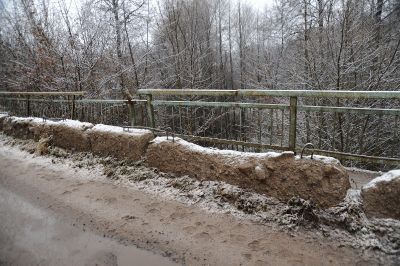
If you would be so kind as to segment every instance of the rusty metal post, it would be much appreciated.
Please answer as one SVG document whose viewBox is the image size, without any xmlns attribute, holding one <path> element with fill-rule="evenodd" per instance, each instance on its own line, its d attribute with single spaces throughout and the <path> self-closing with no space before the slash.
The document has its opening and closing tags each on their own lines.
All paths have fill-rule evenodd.
<svg viewBox="0 0 400 266">
<path fill-rule="evenodd" d="M 73 95 L 72 97 L 72 101 L 71 116 L 71 120 L 74 120 L 75 118 L 75 95 Z"/>
<path fill-rule="evenodd" d="M 296 135 L 297 115 L 297 97 L 290 97 L 290 119 L 289 138 L 289 149 L 293 151 L 294 152 L 296 152 Z"/>
<path fill-rule="evenodd" d="M 28 118 L 31 114 L 30 101 L 30 97 L 29 94 L 26 98 L 26 115 Z"/>
<path fill-rule="evenodd" d="M 131 126 L 135 126 L 136 124 L 136 116 L 135 112 L 134 103 L 132 100 L 128 100 L 127 104 L 128 108 L 129 121 L 130 125 Z"/>
<path fill-rule="evenodd" d="M 150 125 L 151 128 L 155 128 L 155 124 L 154 109 L 152 102 L 152 96 L 151 94 L 147 94 L 147 108 L 148 118 Z"/>
</svg>

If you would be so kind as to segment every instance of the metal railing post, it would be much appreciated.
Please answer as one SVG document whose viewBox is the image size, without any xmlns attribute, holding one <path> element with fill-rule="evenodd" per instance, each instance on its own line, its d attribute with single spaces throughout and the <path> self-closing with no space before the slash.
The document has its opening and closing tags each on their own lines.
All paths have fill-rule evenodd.
<svg viewBox="0 0 400 266">
<path fill-rule="evenodd" d="M 134 102 L 132 100 L 128 100 L 127 104 L 128 108 L 129 121 L 130 125 L 131 126 L 135 126 L 136 124 L 136 116 L 134 106 Z"/>
<path fill-rule="evenodd" d="M 297 97 L 290 97 L 290 119 L 289 138 L 289 149 L 295 152 L 296 152 L 296 135 L 297 115 Z"/>
<path fill-rule="evenodd" d="M 154 109 L 152 102 L 152 96 L 151 94 L 147 94 L 147 101 L 146 106 L 147 104 L 147 109 L 148 117 L 150 125 L 151 128 L 155 128 L 155 124 Z"/>
<path fill-rule="evenodd" d="M 72 97 L 72 101 L 71 116 L 71 120 L 74 120 L 75 118 L 75 95 L 73 95 Z"/>
<path fill-rule="evenodd" d="M 30 97 L 29 94 L 26 98 L 26 116 L 29 117 L 31 113 L 30 102 Z"/>
</svg>

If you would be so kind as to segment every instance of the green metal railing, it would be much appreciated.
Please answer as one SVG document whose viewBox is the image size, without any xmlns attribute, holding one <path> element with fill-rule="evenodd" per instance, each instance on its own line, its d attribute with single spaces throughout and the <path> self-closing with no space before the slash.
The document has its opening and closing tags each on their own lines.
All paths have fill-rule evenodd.
<svg viewBox="0 0 400 266">
<path fill-rule="evenodd" d="M 397 121 L 400 114 L 400 109 L 396 108 L 343 107 L 337 106 L 326 106 L 298 105 L 298 98 L 324 98 L 364 100 L 400 100 L 400 91 L 316 91 L 294 90 L 175 90 L 145 89 L 137 91 L 139 95 L 145 95 L 147 98 L 147 108 L 149 115 L 149 123 L 154 129 L 156 125 L 154 111 L 154 107 L 158 106 L 189 107 L 218 107 L 246 109 L 259 109 L 282 110 L 282 118 L 284 110 L 289 110 L 289 123 L 288 146 L 280 146 L 262 143 L 253 143 L 234 140 L 220 139 L 211 138 L 196 136 L 189 137 L 196 140 L 225 144 L 232 144 L 261 149 L 288 150 L 297 152 L 302 149 L 296 145 L 298 125 L 297 121 L 299 112 L 316 112 L 320 113 L 324 112 L 333 113 L 339 116 L 343 114 L 374 115 L 382 116 L 387 115 L 395 117 L 396 124 L 393 130 L 395 131 L 394 135 L 398 137 L 397 131 L 399 130 Z M 230 97 L 234 99 L 248 99 L 256 97 L 270 97 L 289 98 L 289 104 L 273 104 L 241 102 L 233 101 L 229 102 L 209 101 L 197 100 L 193 101 L 183 100 L 178 101 L 174 100 L 153 100 L 157 96 L 161 97 L 176 96 L 197 96 L 220 97 Z M 342 160 L 352 160 L 380 164 L 400 166 L 400 159 L 381 156 L 376 156 L 357 154 L 333 150 L 325 150 L 315 149 L 314 152 L 318 154 L 337 157 Z M 399 102 L 395 102 L 397 107 L 399 106 Z M 396 143 L 400 148 L 400 143 Z"/>
<path fill-rule="evenodd" d="M 82 99 L 86 92 L 0 92 L 0 107 L 14 115 L 24 116 L 51 117 L 77 119 L 83 121 L 95 123 L 102 123 L 118 125 L 125 123 L 129 125 L 134 125 L 138 123 L 137 118 L 141 116 L 136 113 L 147 100 L 134 99 L 130 101 L 126 100 L 116 100 Z M 145 112 L 142 116 L 146 115 Z"/>
<path fill-rule="evenodd" d="M 49 100 L 33 98 L 43 96 L 50 97 L 61 97 L 68 98 L 65 100 L 53 99 L 52 102 L 64 102 L 68 104 L 70 108 L 70 118 L 74 120 L 76 101 L 76 97 L 81 97 L 85 95 L 85 92 L 0 92 L 0 97 L 2 97 L 4 102 L 6 96 L 16 96 L 19 98 L 12 98 L 10 97 L 6 99 L 9 101 L 13 101 L 17 102 L 20 101 L 24 101 L 24 106 L 26 111 L 25 116 L 32 116 L 32 110 L 31 106 L 33 102 L 45 102 Z M 11 106 L 8 108 L 11 109 Z"/>
<path fill-rule="evenodd" d="M 172 131 L 178 136 L 196 141 L 201 144 L 212 145 L 223 148 L 244 150 L 249 151 L 278 150 L 299 152 L 305 143 L 312 142 L 316 148 L 313 153 L 335 157 L 341 160 L 353 162 L 361 162 L 374 165 L 378 164 L 390 167 L 400 166 L 400 140 L 399 135 L 400 91 L 315 91 L 293 90 L 176 90 L 144 89 L 138 91 L 138 95 L 144 99 L 124 100 L 112 100 L 84 99 L 85 92 L 0 92 L 0 106 L 16 115 L 25 116 L 39 116 L 71 118 L 89 122 L 152 128 Z M 338 144 L 353 143 L 357 148 L 342 147 Z M 371 145 L 365 145 L 364 135 L 369 135 Z M 376 127 L 378 133 L 367 132 L 372 127 Z M 378 145 L 391 147 L 388 152 Z M 352 134 L 348 134 L 344 131 L 351 129 Z M 359 135 L 356 130 L 362 131 Z"/>
</svg>

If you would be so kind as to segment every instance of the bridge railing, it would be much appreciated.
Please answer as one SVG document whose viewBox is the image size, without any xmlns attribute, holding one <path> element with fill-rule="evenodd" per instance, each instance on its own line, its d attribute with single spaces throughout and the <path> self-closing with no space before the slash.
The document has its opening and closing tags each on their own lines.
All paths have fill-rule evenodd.
<svg viewBox="0 0 400 266">
<path fill-rule="evenodd" d="M 139 99 L 129 100 L 105 100 L 84 98 L 85 92 L 0 92 L 0 107 L 14 115 L 26 116 L 70 118 L 88 122 L 151 128 L 174 132 L 178 136 L 188 138 L 201 144 L 220 148 L 259 152 L 266 150 L 288 150 L 300 152 L 307 143 L 313 143 L 315 154 L 333 156 L 352 166 L 358 166 L 360 161 L 365 166 L 378 169 L 400 166 L 400 138 L 399 134 L 400 98 L 400 91 L 314 91 L 292 90 L 176 90 L 144 89 L 138 91 Z"/>
<path fill-rule="evenodd" d="M 135 99 L 130 101 L 126 100 L 98 99 L 88 99 L 82 98 L 87 94 L 84 92 L 0 92 L 0 112 L 2 108 L 13 115 L 22 116 L 29 116 L 55 118 L 63 118 L 76 119 L 87 122 L 96 123 L 101 123 L 113 125 L 120 125 L 125 124 L 129 125 L 146 124 L 146 117 L 145 106 L 146 100 Z"/>
<path fill-rule="evenodd" d="M 142 89 L 137 93 L 147 97 L 147 108 L 149 123 L 154 128 L 160 125 L 163 121 L 156 122 L 166 112 L 173 116 L 178 112 L 182 113 L 181 108 L 198 108 L 201 113 L 201 108 L 228 109 L 234 109 L 238 110 L 230 118 L 230 124 L 238 124 L 238 132 L 234 140 L 225 138 L 213 138 L 195 135 L 190 137 L 201 142 L 209 142 L 228 146 L 235 145 L 243 150 L 247 147 L 259 151 L 264 149 L 301 151 L 304 145 L 311 142 L 315 148 L 314 153 L 324 155 L 333 156 L 342 160 L 366 162 L 370 164 L 384 164 L 390 167 L 400 165 L 400 141 L 399 137 L 400 91 L 332 91 L 288 90 L 178 90 Z M 222 123 L 222 129 L 219 135 L 224 135 L 224 130 L 233 130 Z M 229 114 L 229 112 L 219 111 L 213 115 Z M 156 112 L 155 108 L 164 108 Z M 183 119 L 180 113 L 178 121 Z M 181 135 L 188 135 L 187 131 Z"/>
</svg>

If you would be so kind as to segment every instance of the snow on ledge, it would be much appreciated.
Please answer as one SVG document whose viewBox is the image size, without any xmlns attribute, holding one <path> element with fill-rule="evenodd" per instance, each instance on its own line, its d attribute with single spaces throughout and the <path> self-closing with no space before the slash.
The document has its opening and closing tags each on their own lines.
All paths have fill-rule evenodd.
<svg viewBox="0 0 400 266">
<path fill-rule="evenodd" d="M 7 117 L 9 116 L 8 113 L 0 113 L 0 118 Z"/>
<path fill-rule="evenodd" d="M 221 155 L 233 157 L 243 158 L 247 157 L 248 158 L 266 158 L 277 157 L 283 154 L 295 154 L 291 151 L 277 152 L 253 153 L 249 152 L 244 152 L 229 150 L 219 150 L 219 149 L 203 147 L 193 143 L 184 140 L 180 138 L 175 137 L 175 142 L 181 145 L 194 152 L 204 153 L 208 154 Z M 336 158 L 317 155 L 313 155 L 313 160 L 319 161 L 327 164 L 331 164 L 340 165 L 340 161 Z M 172 141 L 172 137 L 170 135 L 167 141 L 167 137 L 157 137 L 150 142 L 158 144 L 162 142 L 168 141 Z M 300 156 L 295 156 L 295 160 L 300 160 Z M 311 159 L 311 156 L 305 156 L 302 158 Z"/>
<path fill-rule="evenodd" d="M 312 160 L 314 160 L 322 162 L 326 164 L 332 164 L 339 165 L 341 164 L 339 160 L 335 158 L 331 157 L 324 156 L 318 155 L 313 155 Z M 307 159 L 311 159 L 311 156 L 303 156 L 303 158 Z M 298 154 L 296 157 L 297 160 L 301 158 L 300 157 Z"/>
<path fill-rule="evenodd" d="M 381 182 L 389 182 L 395 179 L 400 179 L 400 169 L 395 169 L 397 170 L 392 170 L 372 180 L 367 184 L 362 187 L 362 189 L 367 189 L 376 187 L 377 184 Z"/>
<path fill-rule="evenodd" d="M 100 124 L 96 124 L 95 126 L 90 129 L 90 131 L 96 131 L 114 133 L 121 134 L 136 135 L 134 136 L 152 133 L 151 130 L 130 128 L 129 131 L 125 131 L 124 132 L 123 127 L 115 126 Z"/>
<path fill-rule="evenodd" d="M 57 121 L 53 121 L 50 119 L 46 119 L 48 120 L 44 121 L 43 118 L 33 117 L 17 117 L 13 116 L 12 118 L 11 116 L 12 121 L 19 122 L 31 122 L 36 124 L 57 125 L 63 125 L 69 127 L 80 129 L 85 129 L 94 127 L 93 126 L 93 124 L 86 122 L 81 122 L 77 120 L 71 120 L 69 119 Z"/>
<path fill-rule="evenodd" d="M 221 155 L 239 159 L 244 158 L 265 158 L 278 157 L 283 153 L 273 152 L 260 153 L 242 152 L 230 150 L 221 150 L 213 148 L 208 148 L 189 142 L 175 136 L 175 143 L 185 147 L 186 148 L 191 151 L 200 153 L 216 155 Z M 152 143 L 159 144 L 163 142 L 172 142 L 172 137 L 170 136 L 169 138 L 165 137 L 157 137 L 150 142 Z M 293 154 L 293 152 L 283 152 L 289 154 Z"/>
<path fill-rule="evenodd" d="M 85 122 L 81 122 L 77 120 L 73 120 L 67 119 L 66 120 L 55 122 L 51 121 L 51 122 L 61 124 L 59 125 L 64 125 L 69 127 L 78 128 L 84 129 L 91 128 L 94 126 L 92 123 Z"/>
</svg>

